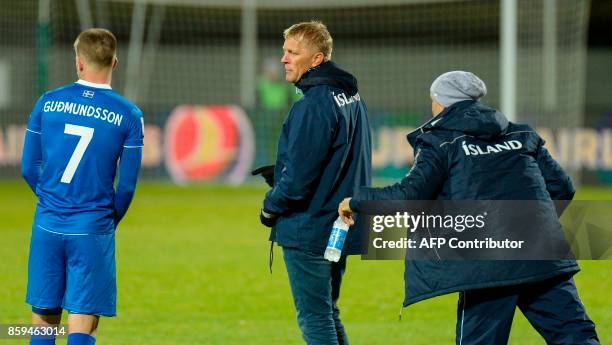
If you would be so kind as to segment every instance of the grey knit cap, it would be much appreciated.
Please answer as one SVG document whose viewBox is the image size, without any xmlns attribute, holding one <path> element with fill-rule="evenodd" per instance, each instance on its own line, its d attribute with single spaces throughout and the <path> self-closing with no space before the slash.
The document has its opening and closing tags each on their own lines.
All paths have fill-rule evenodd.
<svg viewBox="0 0 612 345">
<path fill-rule="evenodd" d="M 486 95 L 487 91 L 485 83 L 473 73 L 464 71 L 452 71 L 443 74 L 434 80 L 430 88 L 430 95 L 434 97 L 436 101 L 446 108 L 455 103 L 466 100 L 478 100 Z"/>
</svg>

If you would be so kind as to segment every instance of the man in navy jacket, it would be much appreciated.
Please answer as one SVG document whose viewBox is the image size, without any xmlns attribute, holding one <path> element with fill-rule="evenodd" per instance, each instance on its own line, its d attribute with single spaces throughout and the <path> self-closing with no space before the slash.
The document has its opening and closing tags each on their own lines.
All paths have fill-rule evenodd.
<svg viewBox="0 0 612 345">
<path fill-rule="evenodd" d="M 371 161 L 371 141 L 366 107 L 359 94 L 355 77 L 338 67 L 331 61 L 332 39 L 327 29 L 322 23 L 313 21 L 296 24 L 285 30 L 282 62 L 285 68 L 285 78 L 303 92 L 304 97 L 293 105 L 283 125 L 278 146 L 273 188 L 266 194 L 260 216 L 262 223 L 273 228 L 271 238 L 283 247 L 283 253 L 302 335 L 308 344 L 349 344 L 340 319 L 337 304 L 341 281 L 346 265 L 346 255 L 361 253 L 360 237 L 357 231 L 348 234 L 340 261 L 336 263 L 328 262 L 323 256 L 334 221 L 337 217 L 337 205 L 344 198 L 354 194 L 360 186 L 370 185 Z"/>
<path fill-rule="evenodd" d="M 453 71 L 439 76 L 430 88 L 433 118 L 407 137 L 415 152 L 415 162 L 409 174 L 397 184 L 383 188 L 363 188 L 352 198 L 345 199 L 339 206 L 339 212 L 350 225 L 353 211 L 358 213 L 366 200 L 571 200 L 575 192 L 571 180 L 543 146 L 544 142 L 535 131 L 526 125 L 511 123 L 502 113 L 479 102 L 486 93 L 485 83 L 471 72 Z M 579 298 L 572 277 L 579 269 L 575 260 L 559 260 L 541 261 L 421 261 L 407 260 L 405 273 L 406 291 L 404 306 L 429 298 L 452 292 L 460 291 L 456 334 L 457 344 L 507 344 L 515 308 L 518 306 L 530 322 L 549 344 L 599 344 L 594 323 L 589 319 Z M 502 144 L 509 140 L 518 141 L 517 149 L 492 152 L 480 152 L 476 148 Z M 558 217 L 552 208 L 549 217 Z"/>
</svg>

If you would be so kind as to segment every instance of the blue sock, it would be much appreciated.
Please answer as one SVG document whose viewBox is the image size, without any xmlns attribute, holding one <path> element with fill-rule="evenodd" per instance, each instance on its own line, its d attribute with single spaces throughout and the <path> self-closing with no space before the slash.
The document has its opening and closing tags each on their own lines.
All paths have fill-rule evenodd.
<svg viewBox="0 0 612 345">
<path fill-rule="evenodd" d="M 95 338 L 89 335 L 90 334 L 80 333 L 72 333 L 68 335 L 68 340 L 67 345 L 95 345 Z"/>
<path fill-rule="evenodd" d="M 55 345 L 55 338 L 44 338 L 32 337 L 31 336 L 29 345 Z"/>
</svg>

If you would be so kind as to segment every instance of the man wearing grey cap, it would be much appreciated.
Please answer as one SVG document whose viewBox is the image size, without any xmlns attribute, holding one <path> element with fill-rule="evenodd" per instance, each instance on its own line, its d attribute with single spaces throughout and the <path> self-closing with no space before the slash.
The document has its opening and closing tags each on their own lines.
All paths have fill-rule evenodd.
<svg viewBox="0 0 612 345">
<path fill-rule="evenodd" d="M 384 188 L 362 187 L 354 197 L 345 199 L 339 206 L 339 215 L 350 225 L 353 221 L 353 212 L 360 212 L 365 201 L 382 200 L 572 200 L 575 191 L 570 178 L 550 155 L 544 146 L 544 142 L 529 125 L 511 123 L 501 112 L 480 102 L 487 92 L 485 83 L 471 72 L 452 71 L 440 75 L 432 84 L 430 90 L 433 118 L 407 136 L 415 154 L 414 163 L 408 175 L 398 183 Z M 456 344 L 507 344 L 515 310 L 517 306 L 548 344 L 599 344 L 594 324 L 587 315 L 572 278 L 580 269 L 575 261 L 566 259 L 538 261 L 421 261 L 406 259 L 404 307 L 426 299 L 453 292 L 459 292 L 456 335 Z M 553 207 L 543 216 L 557 223 L 558 214 Z M 500 148 L 491 150 L 487 147 Z"/>
<path fill-rule="evenodd" d="M 443 74 L 436 78 L 432 84 L 430 90 L 432 101 L 435 101 L 444 108 L 446 108 L 460 101 L 473 100 L 477 101 L 486 95 L 487 91 L 485 83 L 479 78 L 471 72 L 459 71 L 452 71 Z M 438 114 L 434 112 L 434 117 Z"/>
</svg>

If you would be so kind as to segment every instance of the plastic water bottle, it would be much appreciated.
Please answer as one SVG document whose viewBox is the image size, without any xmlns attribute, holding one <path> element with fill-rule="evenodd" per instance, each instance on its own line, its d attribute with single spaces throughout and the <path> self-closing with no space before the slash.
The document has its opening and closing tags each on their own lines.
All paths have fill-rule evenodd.
<svg viewBox="0 0 612 345">
<path fill-rule="evenodd" d="M 342 249 L 344 245 L 346 237 L 348 232 L 349 227 L 340 217 L 334 222 L 333 226 L 324 255 L 324 258 L 330 261 L 334 262 L 338 262 L 341 256 Z"/>
</svg>

